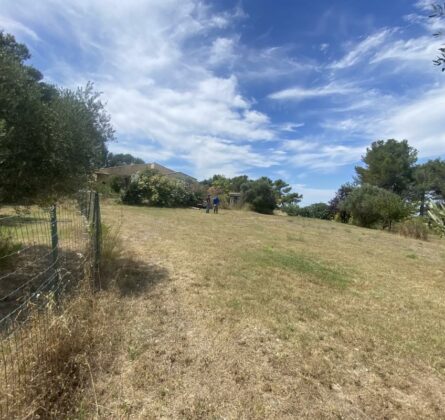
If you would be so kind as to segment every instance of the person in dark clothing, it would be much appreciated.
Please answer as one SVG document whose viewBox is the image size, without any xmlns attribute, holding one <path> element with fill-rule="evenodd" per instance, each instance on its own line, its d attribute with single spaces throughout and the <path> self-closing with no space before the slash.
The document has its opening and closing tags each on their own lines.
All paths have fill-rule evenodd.
<svg viewBox="0 0 445 420">
<path fill-rule="evenodd" d="M 214 213 L 217 214 L 218 214 L 218 210 L 220 201 L 218 196 L 215 196 L 213 199 L 213 205 Z"/>
</svg>

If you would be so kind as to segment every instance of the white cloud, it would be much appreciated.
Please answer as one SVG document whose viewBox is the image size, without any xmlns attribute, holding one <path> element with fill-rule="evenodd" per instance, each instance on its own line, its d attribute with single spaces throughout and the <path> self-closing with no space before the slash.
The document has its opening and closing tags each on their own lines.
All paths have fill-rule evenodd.
<svg viewBox="0 0 445 420">
<path fill-rule="evenodd" d="M 0 16 L 0 29 L 4 30 L 9 33 L 20 34 L 26 37 L 28 37 L 34 40 L 38 40 L 40 39 L 36 33 L 36 32 L 19 22 L 11 18 L 4 16 Z"/>
<path fill-rule="evenodd" d="M 227 176 L 235 176 L 245 172 L 244 168 L 249 167 L 268 168 L 280 162 L 283 158 L 278 154 L 272 153 L 268 156 L 252 151 L 250 145 L 237 145 L 222 141 L 218 138 L 210 137 L 195 137 L 193 143 L 193 150 L 190 150 L 188 155 L 184 156 L 190 161 L 193 161 L 199 176 L 203 178 L 210 176 L 216 173 L 223 173 Z"/>
<path fill-rule="evenodd" d="M 354 146 L 337 144 L 328 144 L 324 141 L 309 138 L 303 139 L 288 140 L 283 143 L 283 148 L 287 153 L 286 160 L 292 167 L 301 167 L 323 172 L 332 172 L 335 168 L 359 161 L 366 147 L 363 145 Z"/>
<path fill-rule="evenodd" d="M 365 149 L 364 146 L 325 145 L 324 145 L 310 151 L 298 153 L 289 158 L 289 162 L 294 165 L 300 167 L 304 167 L 315 170 L 320 170 L 325 172 L 329 172 L 338 167 L 344 166 L 359 161 L 362 154 Z"/>
<path fill-rule="evenodd" d="M 420 61 L 426 65 L 431 62 L 437 53 L 437 51 L 441 44 L 438 40 L 434 40 L 431 36 L 424 36 L 405 40 L 397 40 L 390 43 L 374 54 L 370 61 L 372 63 L 378 63 L 387 60 L 396 60 L 401 63 L 405 63 L 415 61 Z"/>
<path fill-rule="evenodd" d="M 320 71 L 318 64 L 304 57 L 297 58 L 293 56 L 291 48 L 286 46 L 274 46 L 258 49 L 242 48 L 239 53 L 240 61 L 237 67 L 237 73 L 247 80 L 275 80 L 279 78 L 295 76 L 297 74 L 312 74 Z"/>
<path fill-rule="evenodd" d="M 308 57 L 301 57 L 294 45 L 274 45 L 256 49 L 242 43 L 243 38 L 234 30 L 235 24 L 248 17 L 240 7 L 219 13 L 200 0 L 51 0 L 32 2 L 25 0 L 3 0 L 0 23 L 7 30 L 39 43 L 39 61 L 52 64 L 42 69 L 52 82 L 73 87 L 92 79 L 103 93 L 121 142 L 110 146 L 112 151 L 133 153 L 147 160 L 177 160 L 199 178 L 217 172 L 233 175 L 259 168 L 284 171 L 295 166 L 317 172 L 327 172 L 358 161 L 369 143 L 378 138 L 406 138 L 425 156 L 445 155 L 443 112 L 444 83 L 433 77 L 418 86 L 428 92 L 424 94 L 402 88 L 394 77 L 407 68 L 414 68 L 419 79 L 436 70 L 431 64 L 439 42 L 428 35 L 410 39 L 402 29 L 383 28 L 357 43 L 348 43 L 349 51 L 336 61 L 323 65 Z M 259 82 L 278 91 L 268 95 L 270 110 L 284 109 L 284 123 L 276 123 L 251 95 L 257 92 L 242 89 Z M 324 98 L 323 111 L 300 106 L 299 102 L 313 98 Z M 429 31 L 432 27 L 430 21 L 417 16 L 418 22 Z M 305 186 L 308 194 L 320 195 L 329 190 L 315 190 Z M 297 139 L 279 140 L 296 132 L 303 134 Z M 322 43 L 320 50 L 332 54 L 332 47 Z M 43 21 L 45 31 L 35 33 Z M 78 63 L 72 63 L 72 55 L 77 53 Z M 274 145 L 274 149 L 264 147 L 266 141 Z M 277 81 L 288 88 L 278 90 Z M 52 42 L 47 40 L 58 39 L 57 50 Z M 430 90 L 436 79 L 438 84 L 435 90 Z M 373 89 L 373 82 L 382 90 Z M 372 72 L 378 64 L 379 73 Z M 328 108 L 335 101 L 336 107 Z"/>
<path fill-rule="evenodd" d="M 305 206 L 316 203 L 322 202 L 326 203 L 334 197 L 336 190 L 334 189 L 324 189 L 310 188 L 303 184 L 296 184 L 292 186 L 293 190 L 303 195 L 303 199 L 300 204 L 300 206 Z"/>
<path fill-rule="evenodd" d="M 237 55 L 235 51 L 236 41 L 232 38 L 219 37 L 213 41 L 210 51 L 209 63 L 212 65 L 218 65 L 230 63 L 236 59 Z"/>
<path fill-rule="evenodd" d="M 445 87 L 438 87 L 427 92 L 419 98 L 394 109 L 390 116 L 382 120 L 380 124 L 382 134 L 387 138 L 407 139 L 411 145 L 417 148 L 421 157 L 430 157 L 445 156 L 445 122 L 444 117 L 445 99 Z"/>
<path fill-rule="evenodd" d="M 53 66 L 42 70 L 55 82 L 71 86 L 83 84 L 89 79 L 94 81 L 98 89 L 102 91 L 118 135 L 126 141 L 121 146 L 113 144 L 112 149 L 138 153 L 147 160 L 175 158 L 186 160 L 194 174 L 208 173 L 209 169 L 221 172 L 223 167 L 231 172 L 252 167 L 267 167 L 275 162 L 273 158 L 265 158 L 255 152 L 252 142 L 271 140 L 275 134 L 267 115 L 254 109 L 254 105 L 240 93 L 237 77 L 233 73 L 223 77 L 215 75 L 213 66 L 228 63 L 237 57 L 237 36 L 224 36 L 220 33 L 247 16 L 240 7 L 217 14 L 206 4 L 198 0 L 128 0 L 124 2 L 116 0 L 70 0 L 48 0 L 44 2 L 29 2 L 25 0 L 10 0 L 1 6 L 4 20 L 13 16 L 24 25 L 34 27 L 45 21 L 45 34 L 58 39 L 60 43 L 66 45 L 65 51 L 51 51 L 51 43 L 45 44 L 47 61 L 53 59 Z M 79 52 L 79 62 L 85 68 L 81 71 L 68 65 L 72 48 Z"/>
<path fill-rule="evenodd" d="M 305 123 L 288 123 L 290 122 L 279 125 L 278 128 L 279 130 L 285 132 L 294 132 L 299 128 L 301 128 L 305 126 Z"/>
<path fill-rule="evenodd" d="M 334 83 L 330 83 L 326 85 L 314 88 L 294 87 L 286 89 L 273 93 L 268 96 L 270 99 L 277 100 L 294 100 L 299 101 L 312 98 L 328 96 L 332 96 L 345 95 L 357 92 L 357 88 L 351 85 L 346 84 Z"/>
<path fill-rule="evenodd" d="M 337 70 L 342 69 L 353 66 L 364 59 L 370 51 L 372 51 L 386 42 L 389 37 L 393 32 L 393 30 L 387 29 L 383 29 L 369 36 L 354 46 L 349 53 L 348 53 L 341 59 L 331 64 L 330 67 Z"/>
</svg>

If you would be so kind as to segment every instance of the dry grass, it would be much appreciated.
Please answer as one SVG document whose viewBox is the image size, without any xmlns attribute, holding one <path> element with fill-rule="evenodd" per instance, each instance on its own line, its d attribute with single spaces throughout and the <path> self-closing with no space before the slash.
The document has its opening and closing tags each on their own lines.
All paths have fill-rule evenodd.
<svg viewBox="0 0 445 420">
<path fill-rule="evenodd" d="M 120 232 L 128 255 L 135 259 L 129 264 L 122 255 L 121 271 L 116 270 L 118 285 L 129 281 L 131 293 L 123 293 L 125 288 L 117 287 L 121 308 L 116 322 L 126 327 L 119 332 L 122 344 L 111 369 L 96 377 L 96 389 L 103 418 L 393 418 L 445 418 L 445 262 L 445 242 L 434 239 L 426 242 L 334 223 L 307 219 L 257 215 L 249 212 L 223 211 L 217 215 L 191 210 L 151 209 L 110 205 L 104 207 L 104 221 L 110 223 L 123 210 L 125 218 Z M 87 397 L 85 407 L 92 402 Z"/>
<path fill-rule="evenodd" d="M 2 354 L 6 362 L 4 366 L 7 380 L 0 384 L 1 407 L 3 418 L 61 418 L 76 412 L 82 390 L 90 386 L 91 374 L 90 376 L 91 364 L 95 367 L 107 362 L 102 358 L 98 359 L 97 349 L 103 348 L 102 341 L 104 337 L 108 342 L 111 329 L 105 324 L 102 329 L 97 329 L 96 323 L 101 322 L 101 317 L 92 295 L 84 291 L 78 291 L 62 310 L 49 307 L 47 310 L 33 313 L 24 327 L 16 328 L 12 335 L 1 343 Z"/>
<path fill-rule="evenodd" d="M 426 242 L 334 223 L 307 219 L 257 215 L 249 212 L 223 211 L 215 215 L 197 211 L 110 206 L 103 206 L 104 223 L 111 223 L 124 213 L 121 236 L 126 249 L 110 270 L 115 280 L 98 303 L 103 311 L 97 325 L 111 325 L 112 331 L 104 329 L 102 341 L 117 335 L 119 343 L 108 353 L 97 354 L 94 360 L 113 359 L 111 364 L 99 370 L 93 362 L 94 391 L 86 390 L 78 407 L 78 417 L 125 418 L 222 418 L 354 418 L 445 418 L 445 242 L 434 239 Z"/>
</svg>

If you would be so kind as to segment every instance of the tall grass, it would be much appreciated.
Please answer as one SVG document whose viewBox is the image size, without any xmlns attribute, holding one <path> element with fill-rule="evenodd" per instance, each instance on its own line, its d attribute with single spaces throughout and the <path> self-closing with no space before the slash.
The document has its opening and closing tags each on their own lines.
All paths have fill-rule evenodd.
<svg viewBox="0 0 445 420">
<path fill-rule="evenodd" d="M 80 408 L 85 399 L 89 405 L 95 403 L 94 375 L 98 370 L 105 369 L 112 362 L 113 348 L 119 341 L 117 324 L 108 322 L 113 314 L 119 311 L 119 301 L 112 294 L 94 293 L 90 283 L 86 277 L 75 291 L 64 301 L 57 305 L 50 304 L 43 310 L 35 311 L 24 325 L 8 339 L 0 340 L 1 351 L 7 355 L 9 361 L 8 370 L 9 384 L 0 383 L 0 399 L 4 404 L 7 394 L 7 418 L 42 418 L 49 419 L 72 418 L 81 418 Z M 115 267 L 114 261 L 120 254 L 120 227 L 103 226 L 101 267 Z"/>
<path fill-rule="evenodd" d="M 428 240 L 429 229 L 423 218 L 418 217 L 416 218 L 412 218 L 404 221 L 395 225 L 394 230 L 395 232 L 400 234 L 406 237 L 410 237 L 415 239 L 424 240 L 424 241 Z"/>
</svg>

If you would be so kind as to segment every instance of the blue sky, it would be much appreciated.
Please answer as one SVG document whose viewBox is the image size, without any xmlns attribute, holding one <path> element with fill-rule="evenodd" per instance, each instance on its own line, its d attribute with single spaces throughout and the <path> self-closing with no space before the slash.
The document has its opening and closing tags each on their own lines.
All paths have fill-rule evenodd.
<svg viewBox="0 0 445 420">
<path fill-rule="evenodd" d="M 216 173 L 232 176 L 245 173 L 253 177 L 264 175 L 283 178 L 304 195 L 304 203 L 328 200 L 340 184 L 354 178 L 354 168 L 369 144 L 376 139 L 408 139 L 422 159 L 445 157 L 445 74 L 431 64 L 441 42 L 431 36 L 444 23 L 427 19 L 430 1 L 387 0 L 359 1 L 262 0 L 224 1 L 182 0 L 38 0 L 1 0 L 0 27 L 27 44 L 33 54 L 32 63 L 44 73 L 48 81 L 72 88 L 92 80 L 105 99 L 116 130 L 117 142 L 109 146 L 112 152 L 129 152 L 148 161 L 156 161 L 203 179 Z"/>
</svg>

